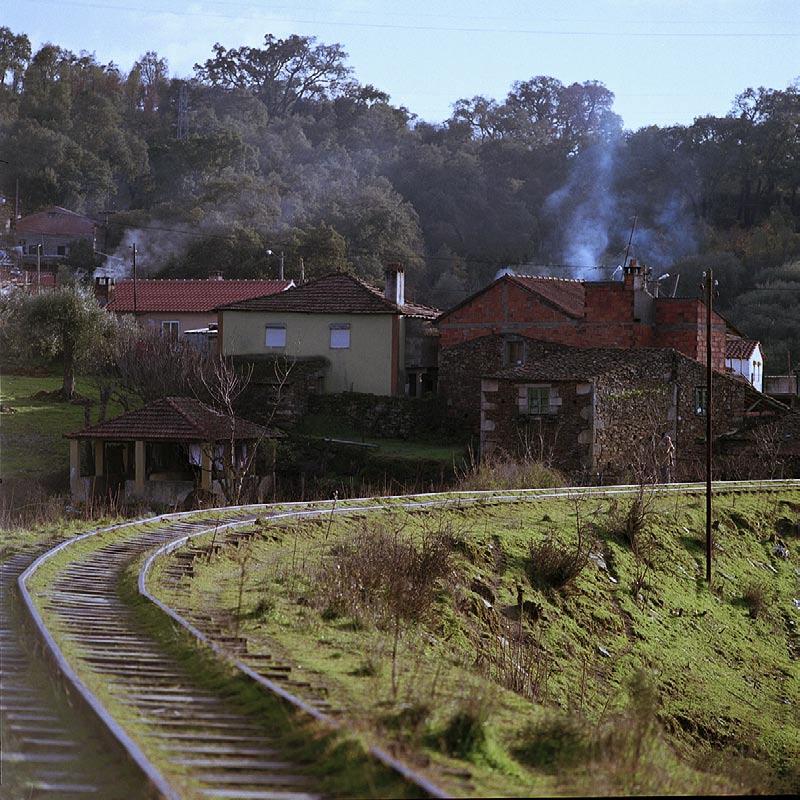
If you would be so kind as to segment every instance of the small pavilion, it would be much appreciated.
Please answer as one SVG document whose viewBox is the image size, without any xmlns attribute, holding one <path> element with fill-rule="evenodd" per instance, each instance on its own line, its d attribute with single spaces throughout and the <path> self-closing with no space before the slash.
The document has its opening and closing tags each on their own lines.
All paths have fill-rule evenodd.
<svg viewBox="0 0 800 800">
<path fill-rule="evenodd" d="M 250 448 L 267 439 L 274 439 L 277 434 L 249 421 L 219 413 L 194 398 L 168 397 L 150 403 L 138 409 L 65 435 L 70 444 L 70 487 L 73 501 L 85 501 L 94 495 L 116 496 L 121 500 L 138 500 L 171 505 L 183 502 L 189 494 L 198 490 L 221 498 L 223 494 L 220 482 L 223 476 L 223 463 L 244 463 Z"/>
</svg>

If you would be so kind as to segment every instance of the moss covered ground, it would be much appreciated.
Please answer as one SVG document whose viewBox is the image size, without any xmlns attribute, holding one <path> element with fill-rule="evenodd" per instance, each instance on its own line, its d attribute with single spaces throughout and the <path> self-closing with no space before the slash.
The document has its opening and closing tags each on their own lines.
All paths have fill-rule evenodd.
<svg viewBox="0 0 800 800">
<path fill-rule="evenodd" d="M 705 584 L 704 505 L 700 497 L 683 495 L 656 500 L 633 546 L 620 525 L 631 500 L 557 499 L 411 513 L 394 508 L 383 514 L 327 516 L 295 523 L 263 520 L 252 539 L 218 548 L 194 560 L 192 574 L 174 588 L 161 583 L 158 592 L 175 605 L 225 613 L 232 629 L 247 637 L 253 650 L 269 650 L 327 689 L 329 698 L 366 737 L 387 744 L 457 794 L 482 795 L 785 792 L 800 791 L 800 607 L 800 493 L 723 495 L 716 499 L 714 580 Z M 338 607 L 329 580 L 350 540 L 382 533 L 412 542 L 439 537 L 449 549 L 447 576 L 438 580 L 430 607 L 417 623 L 404 624 L 398 640 L 396 681 L 392 680 L 393 627 L 368 596 L 376 586 L 353 588 L 364 600 Z M 576 577 L 561 587 L 547 584 L 531 560 L 531 546 L 547 541 L 555 553 L 576 554 L 579 527 L 584 545 Z M 166 565 L 163 561 L 153 576 L 158 583 Z"/>
</svg>

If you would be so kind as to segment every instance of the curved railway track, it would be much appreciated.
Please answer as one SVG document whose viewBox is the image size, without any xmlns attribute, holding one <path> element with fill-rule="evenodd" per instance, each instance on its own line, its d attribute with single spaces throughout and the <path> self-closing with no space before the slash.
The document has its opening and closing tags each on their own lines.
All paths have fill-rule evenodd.
<svg viewBox="0 0 800 800">
<path fill-rule="evenodd" d="M 204 687 L 148 633 L 130 605 L 119 598 L 119 581 L 132 562 L 149 554 L 139 574 L 139 591 L 186 630 L 263 687 L 332 727 L 341 726 L 325 701 L 264 654 L 243 654 L 241 641 L 225 636 L 213 620 L 189 619 L 155 599 L 147 590 L 147 572 L 157 557 L 215 528 L 235 537 L 235 529 L 265 516 L 283 519 L 381 510 L 391 506 L 414 510 L 487 501 L 502 503 L 558 497 L 619 495 L 637 492 L 636 486 L 497 492 L 469 492 L 349 501 L 237 507 L 170 515 L 130 523 L 101 538 L 99 530 L 63 543 L 41 556 L 18 578 L 23 600 L 44 642 L 67 680 L 89 705 L 147 779 L 152 792 L 166 798 L 239 798 L 243 800 L 301 800 L 318 796 L 321 790 L 307 766 L 283 757 L 277 743 L 254 713 Z M 375 747 L 371 754 L 411 782 L 420 795 L 446 796 L 436 785 Z M 800 481 L 715 483 L 716 492 L 775 491 L 800 488 Z M 58 557 L 60 566 L 34 600 L 28 582 Z M 658 488 L 663 493 L 697 493 L 703 489 L 700 484 L 674 484 Z"/>
</svg>

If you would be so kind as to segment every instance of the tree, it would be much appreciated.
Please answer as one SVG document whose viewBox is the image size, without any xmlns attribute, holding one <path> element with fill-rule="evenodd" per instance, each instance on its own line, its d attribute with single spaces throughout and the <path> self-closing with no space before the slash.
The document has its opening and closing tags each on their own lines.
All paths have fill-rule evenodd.
<svg viewBox="0 0 800 800">
<path fill-rule="evenodd" d="M 31 47 L 29 37 L 24 34 L 14 34 L 7 26 L 1 26 L 0 31 L 0 86 L 9 88 L 12 94 L 18 95 L 22 88 L 22 78 L 31 56 Z"/>
<path fill-rule="evenodd" d="M 248 90 L 256 94 L 266 106 L 270 116 L 282 117 L 292 113 L 302 101 L 335 96 L 339 87 L 344 85 L 351 71 L 344 63 L 347 54 L 339 44 L 328 45 L 316 44 L 315 37 L 292 35 L 284 40 L 267 33 L 264 38 L 264 48 L 242 47 L 228 50 L 218 43 L 213 46 L 215 56 L 202 64 L 194 64 L 197 78 L 212 85 L 228 89 Z"/>
<path fill-rule="evenodd" d="M 11 309 L 7 325 L 19 348 L 33 357 L 49 363 L 60 363 L 63 371 L 62 386 L 60 392 L 64 400 L 71 400 L 75 395 L 75 375 L 78 368 L 87 362 L 95 351 L 116 336 L 116 320 L 99 306 L 94 296 L 74 286 L 68 286 L 34 295 L 18 295 Z"/>
</svg>

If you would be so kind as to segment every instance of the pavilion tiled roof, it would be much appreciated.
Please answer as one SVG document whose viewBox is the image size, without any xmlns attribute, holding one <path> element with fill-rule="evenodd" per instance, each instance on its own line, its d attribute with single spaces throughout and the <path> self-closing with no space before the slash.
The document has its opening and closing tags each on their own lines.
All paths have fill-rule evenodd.
<svg viewBox="0 0 800 800">
<path fill-rule="evenodd" d="M 742 359 L 746 360 L 751 357 L 759 342 L 755 340 L 729 336 L 726 341 L 726 358 L 731 359 Z"/>
<path fill-rule="evenodd" d="M 433 319 L 439 314 L 438 310 L 430 307 L 408 303 L 401 306 L 386 298 L 381 291 L 351 275 L 343 273 L 332 273 L 308 282 L 280 294 L 232 303 L 222 306 L 222 310 L 310 313 L 387 314 L 399 314 Z"/>
<path fill-rule="evenodd" d="M 61 207 L 53 206 L 24 217 L 16 221 L 15 232 L 17 236 L 29 236 L 44 235 L 59 236 L 92 237 L 97 223 L 93 220 L 85 216 Z"/>
<path fill-rule="evenodd" d="M 232 418 L 215 411 L 196 399 L 181 397 L 168 397 L 150 403 L 139 409 L 125 413 L 117 417 L 65 435 L 71 439 L 102 439 L 108 441 L 133 441 L 137 440 L 171 442 L 217 442 L 231 439 L 231 423 L 233 419 L 233 438 L 251 440 L 274 434 L 263 427 L 237 417 Z"/>
<path fill-rule="evenodd" d="M 261 297 L 283 292 L 294 285 L 292 281 L 284 280 L 147 279 L 136 281 L 136 313 L 164 312 L 169 313 L 208 313 L 220 306 L 257 297 Z M 134 313 L 133 280 L 124 280 L 115 285 L 111 299 L 106 306 L 107 310 L 122 313 Z"/>
</svg>

